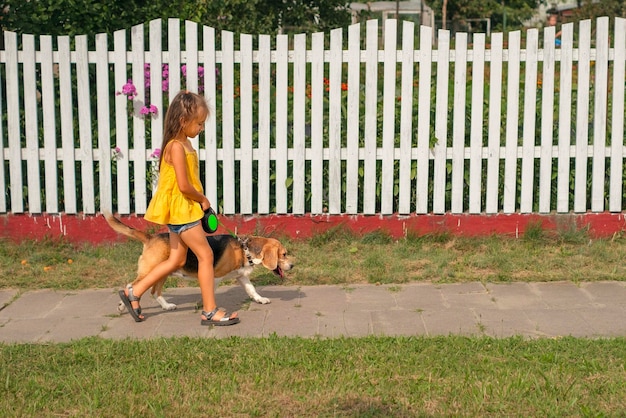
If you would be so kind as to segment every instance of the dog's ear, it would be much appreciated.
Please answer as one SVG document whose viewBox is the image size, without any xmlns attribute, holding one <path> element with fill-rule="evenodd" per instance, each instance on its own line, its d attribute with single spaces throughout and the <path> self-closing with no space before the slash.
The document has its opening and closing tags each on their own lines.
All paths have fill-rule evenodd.
<svg viewBox="0 0 626 418">
<path fill-rule="evenodd" d="M 263 266 L 270 270 L 274 270 L 277 268 L 278 258 L 278 250 L 276 246 L 271 244 L 268 241 L 263 247 L 262 254 L 261 252 Z"/>
</svg>

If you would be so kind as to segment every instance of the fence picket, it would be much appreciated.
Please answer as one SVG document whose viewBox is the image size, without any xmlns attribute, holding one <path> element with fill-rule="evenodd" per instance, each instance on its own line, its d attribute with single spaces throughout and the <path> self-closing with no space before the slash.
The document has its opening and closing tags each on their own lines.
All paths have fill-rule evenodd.
<svg viewBox="0 0 626 418">
<path fill-rule="evenodd" d="M 393 199 L 394 175 L 394 157 L 395 117 L 396 93 L 397 52 L 396 48 L 397 42 L 397 27 L 396 20 L 391 20 L 385 25 L 384 46 L 383 85 L 383 109 L 382 114 L 383 118 L 382 135 L 382 169 L 381 194 L 380 198 L 381 202 L 381 212 L 386 213 L 392 213 L 394 204 Z"/>
<path fill-rule="evenodd" d="M 311 60 L 311 156 L 311 212 L 317 214 L 324 212 L 327 199 L 324 198 L 324 176 L 323 172 L 324 150 L 323 122 L 324 116 L 324 33 L 316 33 L 312 35 Z"/>
<path fill-rule="evenodd" d="M 145 58 L 145 47 L 144 26 L 140 24 L 131 27 L 131 72 L 134 85 L 137 91 L 138 99 L 133 102 L 133 116 L 132 121 L 133 143 L 133 153 L 129 158 L 133 160 L 134 193 L 135 211 L 139 213 L 145 213 L 147 206 L 146 177 L 146 126 L 145 121 L 141 116 L 141 108 L 146 105 L 145 101 L 146 97 L 144 78 Z"/>
<path fill-rule="evenodd" d="M 454 93 L 452 115 L 453 122 L 452 143 L 452 150 L 451 197 L 451 213 L 462 213 L 464 202 L 465 147 L 466 125 L 466 89 L 468 65 L 468 56 L 467 49 L 468 35 L 465 33 L 459 33 L 456 37 L 454 72 Z"/>
<path fill-rule="evenodd" d="M 259 40 L 258 67 L 259 98 L 258 131 L 258 172 L 257 176 L 258 204 L 258 211 L 261 213 L 269 213 L 270 209 L 270 162 L 271 112 L 271 75 L 272 69 L 270 52 L 271 48 L 269 35 L 260 35 Z"/>
<path fill-rule="evenodd" d="M 435 100 L 435 138 L 436 142 L 433 148 L 434 159 L 433 176 L 433 212 L 436 214 L 443 214 L 446 210 L 445 204 L 446 198 L 446 177 L 447 141 L 448 97 L 448 79 L 450 56 L 450 35 L 448 31 L 440 30 L 438 38 L 437 62 L 436 73 L 436 84 L 437 92 Z"/>
<path fill-rule="evenodd" d="M 470 131 L 471 129 L 470 139 L 469 208 L 469 213 L 480 213 L 482 207 L 481 203 L 482 195 L 482 179 L 483 163 L 482 159 L 483 141 L 484 122 L 483 113 L 484 89 L 485 59 L 485 34 L 475 34 L 473 38 L 473 47 L 472 54 L 473 58 L 472 71 L 471 111 L 470 116 L 471 120 Z"/>
<path fill-rule="evenodd" d="M 543 68 L 541 80 L 541 128 L 539 167 L 539 198 L 538 205 L 540 213 L 549 213 L 551 209 L 552 169 L 552 157 L 553 135 L 554 115 L 555 55 L 555 26 L 545 28 L 544 33 L 544 41 L 542 66 Z"/>
<path fill-rule="evenodd" d="M 37 110 L 37 102 L 35 58 L 35 39 L 33 35 L 25 35 L 22 37 L 23 47 L 24 99 L 25 121 L 25 129 L 24 131 L 26 142 L 25 156 L 27 164 L 28 204 L 28 210 L 37 213 L 41 212 L 40 176 L 39 163 L 39 150 L 38 135 L 39 123 Z"/>
<path fill-rule="evenodd" d="M 370 216 L 376 212 L 376 204 L 377 158 L 376 154 L 377 146 L 377 120 L 378 84 L 378 21 L 374 20 L 369 20 L 366 25 L 365 76 L 365 103 L 364 112 L 365 123 L 364 140 L 364 160 L 363 213 Z"/>
<path fill-rule="evenodd" d="M 252 36 L 244 34 L 240 35 L 241 54 L 240 75 L 241 79 L 240 86 L 240 112 L 241 116 L 240 125 L 240 148 L 241 154 L 239 167 L 240 177 L 240 198 L 238 199 L 240 203 L 240 213 L 247 214 L 252 214 L 253 180 L 253 176 L 252 172 L 253 164 L 253 146 L 252 142 L 253 128 L 253 94 L 252 90 L 253 80 L 253 75 Z"/>
<path fill-rule="evenodd" d="M 77 106 L 79 134 L 79 141 L 80 145 L 78 156 L 81 163 L 81 177 L 82 193 L 81 200 L 83 213 L 90 214 L 96 214 L 95 196 L 93 147 L 92 140 L 92 126 L 90 92 L 89 61 L 88 54 L 87 35 L 82 35 L 75 38 L 76 58 L 77 92 Z"/>
<path fill-rule="evenodd" d="M 198 150 L 200 157 L 205 163 L 205 174 L 204 191 L 212 206 L 216 211 L 220 210 L 219 206 L 217 184 L 218 183 L 217 156 L 217 138 L 216 85 L 216 74 L 217 70 L 215 46 L 215 29 L 204 26 L 203 29 L 203 38 L 204 50 L 203 54 L 205 70 L 204 79 L 205 84 L 204 87 L 205 96 L 209 103 L 209 107 L 211 111 L 211 115 L 205 123 L 205 148 Z"/>
<path fill-rule="evenodd" d="M 354 214 L 358 213 L 358 198 L 359 194 L 358 177 L 358 170 L 360 165 L 359 150 L 359 144 L 360 126 L 359 122 L 360 110 L 360 89 L 355 87 L 360 85 L 360 25 L 354 24 L 349 27 L 348 37 L 347 82 L 348 89 L 347 96 L 346 151 L 346 182 L 345 213 Z"/>
<path fill-rule="evenodd" d="M 571 115 L 572 109 L 572 78 L 573 74 L 572 70 L 573 58 L 573 23 L 562 25 L 561 34 L 561 57 L 559 71 L 560 69 L 559 108 L 558 151 L 557 200 L 557 212 L 564 213 L 569 211 L 570 199 L 570 164 L 572 119 Z"/>
<path fill-rule="evenodd" d="M 502 74 L 503 50 L 503 35 L 500 33 L 493 33 L 491 39 L 491 55 L 489 89 L 489 102 L 487 158 L 487 175 L 485 197 L 485 209 L 486 213 L 494 214 L 498 212 L 498 207 L 500 168 L 500 150 L 502 117 L 501 110 L 502 85 L 503 81 Z"/>
<path fill-rule="evenodd" d="M 124 94 L 116 94 L 115 101 L 115 144 L 113 160 L 115 164 L 118 202 L 118 213 L 123 214 L 131 214 L 130 183 L 130 166 L 128 110 L 132 105 Z M 119 93 L 122 89 L 122 87 L 127 81 L 126 31 L 122 30 L 114 31 L 114 50 L 113 54 L 115 90 Z"/>
<path fill-rule="evenodd" d="M 416 192 L 416 213 L 420 214 L 424 214 L 428 212 L 428 207 L 429 197 L 428 192 L 429 188 L 430 156 L 430 136 L 431 118 L 430 111 L 431 89 L 432 59 L 432 43 L 433 37 L 432 28 L 421 25 L 420 33 L 419 74 L 419 80 L 424 80 L 419 83 L 418 92 L 418 96 L 417 159 Z"/>
<path fill-rule="evenodd" d="M 520 211 L 523 213 L 531 213 L 533 209 L 535 189 L 534 190 L 535 181 L 535 131 L 536 109 L 538 53 L 538 29 L 531 29 L 527 33 L 524 98 L 523 117 L 522 170 L 521 181 L 521 194 Z"/>
<path fill-rule="evenodd" d="M 293 95 L 293 153 L 291 158 L 293 162 L 292 175 L 292 203 L 293 207 L 292 212 L 295 214 L 305 214 L 305 133 L 306 129 L 305 120 L 306 119 L 305 110 L 306 72 L 306 47 L 307 37 L 304 33 L 294 36 Z"/>
<path fill-rule="evenodd" d="M 64 186 L 63 203 L 64 212 L 71 214 L 77 214 L 77 208 L 75 164 L 75 142 L 73 126 L 74 124 L 74 112 L 70 48 L 70 40 L 69 36 L 61 36 L 57 38 L 59 54 L 59 77 L 60 105 L 62 152 L 63 170 L 63 182 Z"/>
<path fill-rule="evenodd" d="M 335 29 L 331 31 L 330 39 L 329 70 L 329 81 L 328 138 L 328 145 L 329 153 L 328 157 L 329 165 L 328 175 L 329 187 L 329 214 L 341 214 L 342 179 L 341 172 L 341 114 L 342 110 L 341 99 L 342 67 L 343 67 L 342 58 L 342 29 Z"/>
<path fill-rule="evenodd" d="M 590 84 L 591 38 L 591 21 L 588 20 L 580 22 L 579 35 L 577 88 L 576 102 L 577 106 L 576 111 L 576 122 L 575 130 L 576 132 L 575 159 L 574 212 L 584 212 L 587 208 L 587 181 L 588 149 L 589 94 Z"/>
<path fill-rule="evenodd" d="M 398 178 L 399 182 L 398 199 L 398 212 L 401 214 L 409 214 L 411 211 L 411 199 L 412 195 L 411 186 L 411 162 L 414 158 L 412 154 L 413 142 L 413 110 L 414 106 L 413 85 L 415 77 L 414 53 L 414 22 L 404 21 L 402 31 L 401 86 L 400 107 L 400 145 L 399 168 Z M 358 85 L 358 81 L 352 85 Z"/>
<path fill-rule="evenodd" d="M 518 163 L 519 101 L 519 92 L 521 52 L 521 35 L 519 31 L 508 33 L 508 57 L 506 107 L 506 131 L 504 163 L 503 211 L 506 213 L 512 213 L 516 210 L 518 193 L 517 180 Z"/>
<path fill-rule="evenodd" d="M 112 213 L 113 207 L 111 157 L 111 141 L 110 118 L 109 112 L 110 106 L 109 87 L 110 89 L 109 76 L 108 41 L 107 34 L 98 34 L 96 37 L 96 90 L 98 98 L 97 105 L 97 125 L 98 147 L 97 154 L 99 177 L 99 188 L 98 192 L 99 200 L 99 206 L 101 211 L 107 211 Z"/>
<path fill-rule="evenodd" d="M 19 90 L 18 56 L 17 41 L 17 34 L 12 32 L 4 31 L 5 53 L 7 58 L 6 71 L 6 97 L 8 150 L 7 154 L 9 165 L 10 193 L 11 211 L 15 213 L 23 213 L 24 209 L 22 179 L 22 158 L 20 138 L 21 134 L 20 121 Z"/>
<path fill-rule="evenodd" d="M 233 185 L 236 174 L 235 165 L 235 158 L 234 97 L 235 93 L 234 88 L 234 35 L 232 32 L 222 31 L 222 60 L 221 67 L 222 89 L 221 103 L 222 111 L 222 155 L 223 159 L 222 172 L 223 182 L 222 186 L 224 213 L 234 213 L 236 208 L 236 200 L 235 191 Z"/>
<path fill-rule="evenodd" d="M 608 94 L 609 30 L 609 22 L 607 17 L 602 17 L 597 20 L 596 35 L 596 56 L 594 70 L 595 75 L 594 80 L 594 106 L 593 129 L 593 149 L 592 172 L 591 206 L 591 210 L 595 212 L 603 211 L 605 207 L 605 176 L 606 136 L 607 108 Z"/>
<path fill-rule="evenodd" d="M 624 87 L 624 81 L 626 78 L 626 19 L 621 18 L 617 18 L 615 24 L 614 51 L 613 84 L 612 85 L 613 92 L 612 99 L 612 114 L 611 123 L 612 129 L 611 144 L 609 210 L 612 212 L 618 212 L 622 210 L 622 204 L 623 200 L 622 191 L 623 186 L 624 138 L 624 104 L 625 100 Z"/>
</svg>

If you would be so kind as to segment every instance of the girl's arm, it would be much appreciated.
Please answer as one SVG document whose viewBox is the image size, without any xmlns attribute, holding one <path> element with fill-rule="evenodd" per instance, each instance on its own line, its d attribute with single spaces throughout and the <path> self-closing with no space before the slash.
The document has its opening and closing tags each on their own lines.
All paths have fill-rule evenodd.
<svg viewBox="0 0 626 418">
<path fill-rule="evenodd" d="M 210 202 L 204 195 L 194 188 L 188 179 L 188 175 L 186 165 L 186 161 L 185 150 L 182 144 L 175 142 L 173 142 L 170 147 L 171 164 L 172 164 L 174 168 L 178 186 L 182 194 L 191 199 L 200 203 L 204 211 L 210 207 Z"/>
</svg>

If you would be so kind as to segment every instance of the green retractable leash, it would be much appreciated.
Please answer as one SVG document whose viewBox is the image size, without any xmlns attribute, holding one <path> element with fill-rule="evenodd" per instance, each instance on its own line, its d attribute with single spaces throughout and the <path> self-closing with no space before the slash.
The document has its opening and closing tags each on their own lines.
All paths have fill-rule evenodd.
<svg viewBox="0 0 626 418">
<path fill-rule="evenodd" d="M 204 212 L 204 216 L 201 220 L 202 227 L 205 232 L 209 234 L 212 234 L 217 231 L 219 224 L 233 237 L 238 238 L 235 233 L 226 227 L 224 225 L 222 222 L 220 222 L 214 210 L 210 207 Z"/>
</svg>

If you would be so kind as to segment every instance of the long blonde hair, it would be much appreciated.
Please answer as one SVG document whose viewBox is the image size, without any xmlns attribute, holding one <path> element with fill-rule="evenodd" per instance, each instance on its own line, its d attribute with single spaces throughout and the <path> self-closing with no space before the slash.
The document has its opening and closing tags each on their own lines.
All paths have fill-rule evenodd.
<svg viewBox="0 0 626 418">
<path fill-rule="evenodd" d="M 207 118 L 210 114 L 210 109 L 204 97 L 196 93 L 190 92 L 187 90 L 183 90 L 176 95 L 170 104 L 165 115 L 163 138 L 159 163 L 160 165 L 164 155 L 164 151 L 169 142 L 177 136 L 182 129 L 182 122 L 193 120 L 200 112 L 206 112 Z"/>
</svg>

